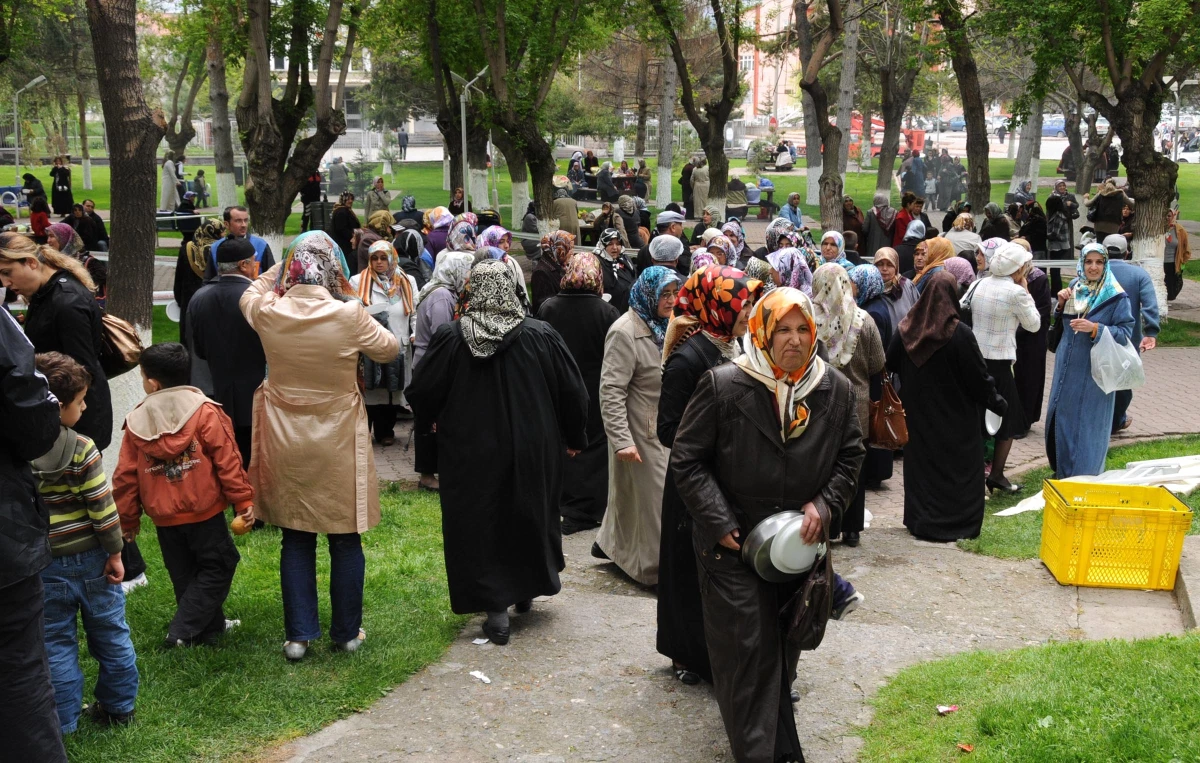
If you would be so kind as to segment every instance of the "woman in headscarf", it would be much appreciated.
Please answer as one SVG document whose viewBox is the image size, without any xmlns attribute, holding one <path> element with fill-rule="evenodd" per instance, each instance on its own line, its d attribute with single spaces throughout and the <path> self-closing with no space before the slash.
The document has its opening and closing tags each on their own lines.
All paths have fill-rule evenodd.
<svg viewBox="0 0 1200 763">
<path fill-rule="evenodd" d="M 695 167 L 691 175 L 691 186 L 694 206 L 699 210 L 707 205 L 710 188 L 710 171 L 705 157 L 700 157 L 694 161 Z"/>
<path fill-rule="evenodd" d="M 904 524 L 913 535 L 926 540 L 946 542 L 978 536 L 984 515 L 983 417 L 985 408 L 1004 415 L 1007 402 L 998 395 L 971 328 L 959 320 L 958 287 L 949 272 L 932 275 L 925 293 L 899 325 L 897 335 L 887 350 L 887 368 L 899 376 L 899 395 L 905 409 L 909 438 L 904 451 L 903 467 L 905 485 L 920 485 L 921 489 L 904 491 Z"/>
<path fill-rule="evenodd" d="M 708 243 L 706 249 L 716 260 L 717 264 L 722 265 L 727 265 L 731 267 L 736 267 L 736 265 L 730 264 L 737 261 L 736 247 L 734 243 L 727 235 L 719 235 L 712 238 Z"/>
<path fill-rule="evenodd" d="M 715 255 L 706 250 L 699 250 L 692 256 L 690 273 L 694 273 L 704 268 L 717 265 L 717 259 Z"/>
<path fill-rule="evenodd" d="M 978 246 L 975 254 L 976 276 L 976 280 L 980 280 L 990 275 L 990 263 L 995 254 L 1004 244 L 1008 243 L 1008 239 L 994 237 L 982 241 Z"/>
<path fill-rule="evenodd" d="M 412 365 L 416 368 L 431 344 L 434 334 L 440 326 L 457 318 L 459 306 L 464 297 L 467 278 L 474 261 L 473 254 L 447 251 L 438 258 L 437 265 L 429 281 L 420 291 L 415 299 L 416 319 Z M 414 410 L 414 467 L 419 476 L 418 490 L 439 491 L 437 438 L 432 429 L 433 422 Z"/>
<path fill-rule="evenodd" d="M 373 179 L 372 187 L 366 191 L 364 202 L 364 215 L 369 221 L 377 211 L 387 211 L 390 219 L 391 215 L 389 208 L 392 201 L 391 192 L 386 190 L 382 176 L 378 176 Z"/>
<path fill-rule="evenodd" d="M 944 269 L 947 261 L 955 256 L 953 246 L 947 239 L 939 237 L 926 241 L 926 257 L 924 265 L 917 273 L 913 281 L 919 295 L 923 290 L 923 284 L 929 276 Z"/>
<path fill-rule="evenodd" d="M 748 278 L 760 281 L 763 285 L 763 293 L 769 292 L 780 285 L 781 277 L 774 267 L 767 261 L 752 257 L 747 260 L 744 272 Z"/>
<path fill-rule="evenodd" d="M 639 213 L 632 197 L 627 195 L 621 195 L 617 201 L 617 212 L 621 219 L 631 248 L 640 249 L 645 243 L 641 236 L 641 222 Z"/>
<path fill-rule="evenodd" d="M 953 256 L 946 259 L 943 263 L 944 270 L 951 274 L 959 285 L 960 293 L 965 293 L 965 291 L 976 279 L 975 271 L 973 267 L 973 263 L 964 258 L 959 256 Z"/>
<path fill-rule="evenodd" d="M 420 265 L 423 273 L 428 280 L 434 271 L 437 258 L 447 245 L 447 239 L 450 227 L 454 222 L 454 218 L 446 207 L 436 207 L 425 212 L 423 231 L 425 235 L 425 247 L 420 258 Z"/>
<path fill-rule="evenodd" d="M 739 220 L 729 220 L 721 226 L 721 233 L 733 243 L 733 257 L 727 257 L 726 266 L 742 269 L 749 256 L 745 242 L 746 236 L 744 228 Z"/>
<path fill-rule="evenodd" d="M 603 299 L 603 276 L 599 259 L 592 254 L 582 253 L 571 256 L 564 269 L 559 292 L 542 303 L 536 316 L 551 325 L 561 336 L 580 371 L 588 395 L 587 446 L 576 456 L 566 462 L 559 504 L 563 535 L 599 527 L 604 514 L 608 498 L 608 449 L 599 402 L 600 379 L 606 333 L 622 313 Z"/>
<path fill-rule="evenodd" d="M 1046 445 L 1049 462 L 1058 479 L 1099 474 L 1104 468 L 1110 436 L 1116 392 L 1104 393 L 1092 378 L 1090 352 L 1101 331 L 1107 331 L 1118 344 L 1128 344 L 1132 335 L 1134 320 L 1129 309 L 1129 300 L 1110 269 L 1107 250 L 1101 243 L 1084 245 L 1077 267 L 1077 278 L 1057 295 L 1055 323 L 1062 326 L 1061 337 L 1055 349 L 1056 359 L 1046 423 Z"/>
<path fill-rule="evenodd" d="M 404 195 L 401 201 L 401 210 L 393 215 L 396 222 L 399 223 L 406 221 L 410 221 L 414 224 L 419 226 L 422 221 L 422 215 L 417 209 L 415 197 L 411 195 Z"/>
<path fill-rule="evenodd" d="M 1035 333 L 1040 329 L 1041 318 L 1028 289 L 1026 278 L 1030 269 L 1031 254 L 1015 242 L 1009 242 L 997 250 L 989 262 L 990 275 L 972 288 L 971 305 L 972 327 L 989 372 L 995 380 L 997 393 L 1006 400 L 1008 407 L 1000 428 L 994 436 L 995 450 L 987 485 L 990 490 L 1017 492 L 1022 488 L 1009 482 L 1005 475 L 1007 459 L 1014 438 L 1022 435 L 1029 429 L 1015 383 L 1012 367 L 1016 357 L 1016 332 L 1019 327 Z"/>
<path fill-rule="evenodd" d="M 950 229 L 943 236 L 952 243 L 956 254 L 960 256 L 966 254 L 972 258 L 976 247 L 982 240 L 975 231 L 974 217 L 969 213 L 962 213 L 955 217 Z"/>
<path fill-rule="evenodd" d="M 763 283 L 729 267 L 713 266 L 701 273 L 694 272 L 680 290 L 676 315 L 669 324 L 663 354 L 662 389 L 657 412 L 657 438 L 664 448 L 671 448 L 690 398 L 702 376 L 712 368 L 735 359 L 740 352 L 739 339 L 744 336 L 753 304 L 762 292 Z M 660 552 L 659 557 L 657 651 L 672 660 L 675 677 L 687 684 L 697 684 L 700 680 L 713 681 L 704 634 L 704 623 L 693 539 L 693 524 L 672 478 L 667 478 L 662 495 Z"/>
<path fill-rule="evenodd" d="M 173 212 L 181 201 L 178 189 L 175 164 L 169 152 L 163 158 L 160 168 L 160 186 L 159 209 Z M 40 180 L 37 185 L 41 188 Z M 40 192 L 44 195 L 44 189 Z M 31 177 L 26 174 L 26 178 Z"/>
<path fill-rule="evenodd" d="M 560 230 L 549 232 L 542 240 L 543 253 L 535 266 L 531 277 L 532 299 L 532 309 L 536 315 L 544 302 L 558 293 L 564 274 L 564 268 L 572 257 L 574 238 L 570 233 Z"/>
<path fill-rule="evenodd" d="M 949 233 L 954 227 L 955 221 L 964 213 L 970 214 L 972 210 L 970 202 L 965 200 L 951 203 L 945 216 L 942 222 L 942 229 L 945 235 Z M 973 215 L 971 215 L 972 220 L 972 224 L 969 230 L 974 231 Z"/>
<path fill-rule="evenodd" d="M 361 228 L 360 220 L 353 210 L 354 194 L 349 191 L 344 191 L 331 211 L 327 227 L 328 234 L 335 242 L 343 253 L 354 252 L 353 245 L 353 239 L 356 230 Z"/>
<path fill-rule="evenodd" d="M 816 269 L 813 279 L 813 303 L 818 339 L 825 345 L 829 364 L 848 378 L 854 390 L 858 427 L 864 446 L 869 435 L 869 413 L 872 385 L 881 388 L 884 365 L 884 351 L 879 331 L 874 321 L 856 303 L 850 279 L 845 268 L 832 262 Z M 831 526 L 830 538 L 835 540 L 840 534 L 847 546 L 858 546 L 865 521 L 865 497 L 866 475 L 864 470 L 858 475 L 855 493 L 843 516 Z"/>
<path fill-rule="evenodd" d="M 837 264 L 847 270 L 855 266 L 845 255 L 845 238 L 840 232 L 831 230 L 823 233 L 820 240 L 820 248 L 822 260 L 820 264 L 831 263 Z"/>
<path fill-rule="evenodd" d="M 694 227 L 691 239 L 691 245 L 701 245 L 704 232 L 712 228 L 719 228 L 721 224 L 719 218 L 720 210 L 714 206 L 705 206 L 702 212 L 701 219 Z"/>
<path fill-rule="evenodd" d="M 466 200 L 463 187 L 456 187 L 453 191 L 452 196 L 446 208 L 450 214 L 456 216 L 461 214 L 470 210 L 471 206 L 470 202 Z"/>
<path fill-rule="evenodd" d="M 767 255 L 767 262 L 779 276 L 779 285 L 797 289 L 801 291 L 807 296 L 811 296 L 812 290 L 812 274 L 805 256 L 800 249 L 789 246 Z"/>
<path fill-rule="evenodd" d="M 926 240 L 926 228 L 921 220 L 913 220 L 908 223 L 901 242 L 894 247 L 900 262 L 901 272 L 906 272 L 915 269 L 914 260 L 916 247 Z"/>
<path fill-rule="evenodd" d="M 611 559 L 625 573 L 643 586 L 655 586 L 658 578 L 661 502 L 669 452 L 658 440 L 652 427 L 644 428 L 639 423 L 655 421 L 661 387 L 662 351 L 668 322 L 672 314 L 680 280 L 674 269 L 653 265 L 642 272 L 630 292 L 629 310 L 614 323 L 606 336 L 599 394 L 599 400 L 610 453 L 608 507 L 591 553 L 598 558 Z"/>
<path fill-rule="evenodd" d="M 507 253 L 511 249 L 512 233 L 500 225 L 493 225 L 485 229 L 478 237 L 478 242 L 481 247 L 495 247 L 500 249 Z"/>
<path fill-rule="evenodd" d="M 510 275 L 502 262 L 483 259 L 469 271 L 467 304 L 459 321 L 441 325 L 415 372 L 406 394 L 416 414 L 435 423 L 438 444 L 444 550 L 451 607 L 456 614 L 487 613 L 483 634 L 499 646 L 510 641 L 509 607 L 515 605 L 518 614 L 530 611 L 534 597 L 554 595 L 561 589 L 559 573 L 564 568 L 558 519 L 564 460 L 586 448 L 587 393 L 575 363 L 558 332 L 544 322 L 527 318 L 512 288 Z"/>
<path fill-rule="evenodd" d="M 604 294 L 608 295 L 610 303 L 622 313 L 628 308 L 630 291 L 636 279 L 634 266 L 624 252 L 619 231 L 610 228 L 601 233 L 593 253 L 600 263 L 604 282 Z"/>
<path fill-rule="evenodd" d="M 1026 285 L 1040 316 L 1039 329 L 1033 333 L 1019 327 L 1016 333 L 1016 358 L 1013 369 L 1018 396 L 1021 402 L 1027 428 L 1041 419 L 1045 383 L 1048 341 L 1048 335 L 1054 300 L 1050 279 L 1045 271 L 1032 265 L 1026 277 Z M 1026 433 L 1022 433 L 1016 436 L 1021 439 Z"/>
<path fill-rule="evenodd" d="M 391 227 L 395 222 L 388 210 L 378 210 L 369 217 L 367 226 L 358 232 L 354 258 L 348 257 L 348 262 L 353 272 L 360 272 L 368 268 L 369 251 L 371 246 L 380 241 L 390 241 L 392 234 Z"/>
<path fill-rule="evenodd" d="M 899 269 L 899 259 L 895 250 L 886 246 L 876 250 L 875 265 L 879 271 L 884 283 L 884 292 L 885 302 L 893 327 L 898 326 L 900 321 L 907 315 L 919 296 L 915 287 L 910 280 L 902 275 Z"/>
<path fill-rule="evenodd" d="M 844 195 L 842 201 L 843 231 L 853 231 L 861 242 L 865 237 L 865 221 L 863 213 L 855 204 L 852 196 L 848 195 Z"/>
<path fill-rule="evenodd" d="M 760 248 L 754 252 L 754 256 L 760 259 L 769 260 L 769 255 L 783 248 L 797 246 L 799 239 L 796 228 L 787 218 L 779 217 L 769 223 L 764 234 L 764 247 Z"/>
<path fill-rule="evenodd" d="M 735 761 L 803 761 L 790 691 L 800 653 L 788 642 L 786 611 L 803 582 L 803 577 L 780 583 L 766 582 L 739 558 L 740 545 L 757 524 L 782 510 L 804 513 L 803 542 L 817 543 L 849 507 L 863 458 L 862 433 L 854 411 L 853 388 L 843 375 L 831 372 L 817 353 L 816 327 L 809 299 L 795 289 L 779 288 L 764 296 L 753 308 L 748 325 L 750 348 L 746 355 L 702 374 L 673 440 L 671 468 L 679 494 L 693 521 L 693 541 L 698 567 L 705 634 L 715 693 Z M 835 618 L 862 598 L 843 581 L 835 583 Z"/>
<path fill-rule="evenodd" d="M 375 320 L 392 332 L 400 346 L 399 356 L 389 364 L 381 364 L 367 358 L 364 368 L 364 400 L 375 442 L 387 447 L 394 444 L 394 428 L 398 409 L 405 406 L 403 391 L 411 379 L 412 370 L 410 341 L 415 329 L 415 307 L 416 281 L 399 267 L 399 255 L 388 241 L 377 241 L 370 247 L 368 267 L 350 278 L 350 286 Z"/>
<path fill-rule="evenodd" d="M 463 252 L 474 252 L 478 246 L 474 225 L 465 220 L 456 221 L 450 226 L 446 236 L 446 249 L 450 251 Z"/>
<path fill-rule="evenodd" d="M 396 234 L 392 241 L 392 246 L 396 249 L 398 257 L 397 262 L 401 270 L 415 279 L 418 289 L 423 288 L 428 279 L 421 273 L 419 262 L 424 240 L 420 233 L 410 228 L 401 228 Z"/>
<path fill-rule="evenodd" d="M 884 292 L 885 286 L 881 272 L 873 265 L 859 265 L 848 271 L 857 306 L 868 314 L 873 320 L 880 336 L 881 346 L 885 350 L 890 345 L 895 328 Z M 870 447 L 869 443 L 863 467 L 863 483 L 875 490 L 893 475 L 894 455 L 891 451 Z M 870 379 L 870 400 L 880 400 L 883 389 L 883 373 Z"/>
<path fill-rule="evenodd" d="M 1019 236 L 1027 241 L 1030 246 L 1035 259 L 1043 259 L 1047 255 L 1048 237 L 1047 218 L 1040 205 L 1035 199 L 1024 205 L 1024 220 L 1019 231 Z"/>
<path fill-rule="evenodd" d="M 620 196 L 612 179 L 612 166 L 611 162 L 606 161 L 601 166 L 599 170 L 596 174 L 597 194 L 600 201 L 617 202 Z"/>
<path fill-rule="evenodd" d="M 864 235 L 861 239 L 860 254 L 867 261 L 872 261 L 879 248 L 891 246 L 897 210 L 889 206 L 889 195 L 885 192 L 877 192 L 874 197 L 872 208 L 867 212 L 864 224 Z"/>
<path fill-rule="evenodd" d="M 283 651 L 289 660 L 302 659 L 310 643 L 320 637 L 316 580 L 317 534 L 328 534 L 330 560 L 331 636 L 336 649 L 353 653 L 365 640 L 362 605 L 365 565 L 360 535 L 379 522 L 378 483 L 368 431 L 368 419 L 357 382 L 360 353 L 380 365 L 392 362 L 401 350 L 395 335 L 371 317 L 349 287 L 345 260 L 335 241 L 322 231 L 309 231 L 298 236 L 286 249 L 281 263 L 257 279 L 240 298 L 240 310 L 261 339 L 271 373 L 255 394 L 252 461 L 248 472 L 255 491 L 256 513 L 266 522 L 282 529 L 281 580 L 286 640 Z"/>
<path fill-rule="evenodd" d="M 999 238 L 1009 242 L 1013 236 L 1003 210 L 998 204 L 991 202 L 984 207 L 985 220 L 979 231 L 980 238 L 985 241 L 991 238 Z"/>
<path fill-rule="evenodd" d="M 800 204 L 800 193 L 793 192 L 788 195 L 785 205 L 780 209 L 780 217 L 789 221 L 797 229 L 803 228 L 804 224 Z"/>
</svg>

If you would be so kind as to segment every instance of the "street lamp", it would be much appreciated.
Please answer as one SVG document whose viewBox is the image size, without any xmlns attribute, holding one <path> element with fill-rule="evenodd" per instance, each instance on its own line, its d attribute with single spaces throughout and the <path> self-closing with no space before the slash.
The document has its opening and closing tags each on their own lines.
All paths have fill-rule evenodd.
<svg viewBox="0 0 1200 763">
<path fill-rule="evenodd" d="M 452 79 L 461 86 L 460 99 L 460 118 L 462 150 L 462 181 L 464 185 L 464 201 L 469 203 L 469 194 L 470 186 L 467 147 L 466 106 L 469 98 L 469 90 L 474 84 L 478 80 L 486 74 L 489 67 L 485 66 L 469 81 L 455 73 L 451 72 Z"/>
<path fill-rule="evenodd" d="M 21 93 L 45 83 L 47 78 L 43 75 L 39 75 L 22 88 L 16 91 L 13 96 L 14 115 L 14 140 L 16 179 L 19 184 L 21 176 L 19 128 L 18 105 L 18 98 Z"/>
</svg>

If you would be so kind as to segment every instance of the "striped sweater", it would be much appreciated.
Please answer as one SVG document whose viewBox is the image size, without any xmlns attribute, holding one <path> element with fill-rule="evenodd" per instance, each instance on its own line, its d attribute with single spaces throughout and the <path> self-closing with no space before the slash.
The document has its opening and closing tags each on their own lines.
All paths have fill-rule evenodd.
<svg viewBox="0 0 1200 763">
<path fill-rule="evenodd" d="M 50 451 L 30 464 L 38 481 L 40 494 L 49 511 L 50 543 L 53 556 L 57 557 L 75 554 L 101 547 L 110 554 L 120 553 L 123 545 L 119 517 L 103 467 L 102 454 L 91 440 L 64 426 Z"/>
</svg>

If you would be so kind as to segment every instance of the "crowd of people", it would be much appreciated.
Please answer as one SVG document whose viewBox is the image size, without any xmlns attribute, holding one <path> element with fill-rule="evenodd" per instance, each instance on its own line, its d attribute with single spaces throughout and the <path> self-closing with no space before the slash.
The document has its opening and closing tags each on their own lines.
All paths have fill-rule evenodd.
<svg viewBox="0 0 1200 763">
<path fill-rule="evenodd" d="M 1010 449 L 1042 415 L 1048 351 L 1055 356 L 1044 442 L 1056 478 L 1099 473 L 1111 434 L 1129 425 L 1130 392 L 1105 392 L 1091 376 L 1090 350 L 1103 333 L 1145 352 L 1154 348 L 1159 320 L 1154 290 L 1120 230 L 1083 229 L 1074 277 L 1059 285 L 1037 259 L 1068 259 L 1080 205 L 1059 186 L 1043 211 L 1030 186 L 1009 211 L 988 204 L 979 234 L 970 206 L 951 198 L 942 236 L 927 215 L 925 198 L 908 190 L 898 211 L 882 193 L 865 213 L 847 195 L 841 230 L 809 231 L 794 195 L 754 248 L 739 218 L 702 207 L 698 224 L 685 232 L 686 208 L 671 203 L 646 230 L 617 204 L 593 251 L 582 250 L 569 230 L 554 230 L 521 250 L 490 210 L 470 211 L 460 195 L 421 213 L 410 196 L 394 214 L 380 179 L 365 227 L 344 194 L 325 230 L 307 230 L 289 244 L 278 261 L 240 206 L 198 223 L 180 251 L 181 342 L 148 346 L 139 361 L 145 399 L 128 414 L 110 489 L 98 454 L 110 443 L 113 419 L 97 285 L 73 236 L 50 225 L 47 245 L 15 233 L 0 234 L 0 283 L 26 302 L 23 331 L 7 312 L 0 319 L 5 427 L 3 476 L 19 487 L 0 500 L 8 562 L 0 569 L 1 616 L 14 636 L 0 669 L 14 688 L 1 703 L 6 718 L 20 719 L 28 759 L 63 760 L 61 739 L 86 716 L 105 725 L 134 719 L 138 677 L 121 587 L 145 565 L 135 547 L 144 512 L 154 525 L 178 606 L 162 633 L 169 649 L 214 644 L 236 623 L 223 609 L 239 560 L 224 510 L 233 507 L 234 531 L 278 527 L 285 659 L 298 662 L 322 635 L 316 589 L 317 535 L 328 536 L 332 644 L 345 653 L 363 648 L 364 534 L 381 520 L 371 439 L 390 446 L 398 417 L 412 417 L 418 488 L 439 493 L 451 607 L 457 613 L 484 613 L 483 635 L 500 646 L 512 639 L 511 618 L 561 590 L 562 536 L 595 530 L 591 553 L 658 594 L 657 648 L 683 684 L 711 683 L 737 761 L 803 761 L 792 708 L 807 572 L 748 565 L 756 528 L 787 515 L 804 545 L 867 543 L 866 495 L 893 477 L 897 455 L 904 459 L 904 524 L 915 537 L 944 543 L 979 535 L 986 492 L 1021 490 L 1005 474 Z M 910 433 L 901 450 L 874 426 L 871 403 L 898 393 Z M 85 706 L 74 630 L 80 617 L 101 669 L 94 702 Z M 839 621 L 865 602 L 865 595 L 829 569 L 826 618 Z M 1191 254 L 1175 219 L 1165 270 L 1178 272 Z M 98 613 L 94 586 L 112 600 Z M 528 278 L 518 253 L 534 260 Z"/>
</svg>

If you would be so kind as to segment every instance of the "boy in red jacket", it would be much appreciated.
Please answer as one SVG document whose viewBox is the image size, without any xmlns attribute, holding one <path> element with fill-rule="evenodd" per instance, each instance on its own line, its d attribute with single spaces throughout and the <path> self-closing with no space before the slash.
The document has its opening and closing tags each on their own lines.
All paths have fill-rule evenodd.
<svg viewBox="0 0 1200 763">
<path fill-rule="evenodd" d="M 223 510 L 230 504 L 245 521 L 253 521 L 253 490 L 245 475 L 229 417 L 197 388 L 189 386 L 191 361 L 189 351 L 178 342 L 152 345 L 141 354 L 140 366 L 146 398 L 126 417 L 120 454 L 113 480 L 113 491 L 125 539 L 130 542 L 138 534 L 143 510 L 154 522 L 164 562 L 174 587 L 178 609 L 169 626 L 165 643 L 169 647 L 211 644 L 236 621 L 226 621 L 223 610 L 240 557 L 225 522 Z"/>
</svg>

